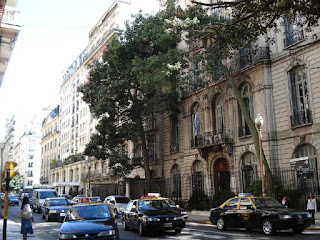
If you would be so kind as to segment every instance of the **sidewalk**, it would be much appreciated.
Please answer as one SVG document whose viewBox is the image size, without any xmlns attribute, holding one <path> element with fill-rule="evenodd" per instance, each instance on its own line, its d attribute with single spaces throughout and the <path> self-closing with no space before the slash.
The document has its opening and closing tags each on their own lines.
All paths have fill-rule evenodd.
<svg viewBox="0 0 320 240">
<path fill-rule="evenodd" d="M 210 213 L 210 211 L 200 211 L 195 210 L 188 212 L 188 222 L 194 222 L 206 224 L 211 224 L 209 219 Z M 315 215 L 316 223 L 305 230 L 313 230 L 317 231 L 320 230 L 320 212 L 316 212 Z"/>
<path fill-rule="evenodd" d="M 20 228 L 21 224 L 20 223 L 16 223 L 13 221 L 8 219 L 7 222 L 7 230 L 6 239 L 9 240 L 13 240 L 22 239 L 22 234 L 20 234 Z M 1 234 L 0 239 L 2 239 L 3 233 L 3 218 L 1 218 L 0 221 L 0 232 Z M 28 234 L 28 239 L 33 240 L 40 240 L 40 239 L 33 235 Z"/>
</svg>

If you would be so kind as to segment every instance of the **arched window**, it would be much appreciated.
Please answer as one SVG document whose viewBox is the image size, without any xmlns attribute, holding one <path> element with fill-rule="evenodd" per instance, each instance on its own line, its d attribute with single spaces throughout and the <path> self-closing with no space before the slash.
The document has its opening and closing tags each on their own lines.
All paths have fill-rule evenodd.
<svg viewBox="0 0 320 240">
<path fill-rule="evenodd" d="M 181 196 L 181 182 L 180 169 L 178 165 L 176 164 L 174 164 L 171 169 L 172 187 L 172 198 L 176 199 L 177 202 Z"/>
<path fill-rule="evenodd" d="M 214 165 L 214 171 L 215 187 L 215 191 L 222 190 L 230 190 L 230 172 L 229 165 L 226 159 L 221 158 L 221 159 L 216 160 L 215 164 Z"/>
<path fill-rule="evenodd" d="M 247 152 L 249 153 L 244 154 L 242 158 L 242 167 L 241 165 L 242 173 L 242 179 L 243 189 L 244 191 L 248 190 L 249 186 L 250 186 L 258 179 L 257 168 L 257 159 L 255 155 L 251 152 Z"/>
<path fill-rule="evenodd" d="M 214 130 L 215 134 L 218 134 L 222 132 L 224 127 L 224 114 L 223 99 L 221 95 L 219 95 L 216 99 L 214 103 Z"/>
<path fill-rule="evenodd" d="M 294 127 L 306 124 L 312 123 L 312 117 L 310 107 L 310 100 L 308 88 L 308 79 L 306 70 L 303 66 L 292 70 L 288 73 L 289 77 L 289 81 L 291 96 L 291 105 L 292 111 L 291 109 L 292 114 L 290 118 L 291 118 L 291 126 Z"/>
<path fill-rule="evenodd" d="M 251 86 L 247 83 L 241 87 L 241 95 L 244 101 L 246 107 L 248 111 L 250 116 L 252 117 L 252 103 Z M 240 119 L 239 128 L 239 137 L 250 136 L 251 134 L 251 133 L 246 122 L 245 121 L 244 117 L 240 108 L 240 105 L 239 108 L 239 116 L 240 114 L 239 121 Z"/>
<path fill-rule="evenodd" d="M 317 153 L 315 147 L 310 144 L 304 144 L 302 145 L 296 149 L 295 153 L 295 157 L 297 158 L 308 157 L 307 166 L 303 166 L 302 168 L 298 167 L 297 169 L 298 181 L 298 186 L 305 191 L 305 193 L 313 192 L 317 192 L 319 184 L 318 183 L 317 161 Z"/>
</svg>

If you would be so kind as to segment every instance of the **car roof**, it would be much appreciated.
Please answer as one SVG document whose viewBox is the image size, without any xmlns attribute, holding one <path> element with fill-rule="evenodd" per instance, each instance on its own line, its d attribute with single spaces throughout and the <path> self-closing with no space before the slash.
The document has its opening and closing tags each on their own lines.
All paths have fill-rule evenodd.
<svg viewBox="0 0 320 240">
<path fill-rule="evenodd" d="M 160 197 L 142 197 L 144 198 L 136 199 L 137 200 L 142 201 L 149 200 L 147 201 L 152 200 L 164 200 L 164 198 Z"/>
</svg>

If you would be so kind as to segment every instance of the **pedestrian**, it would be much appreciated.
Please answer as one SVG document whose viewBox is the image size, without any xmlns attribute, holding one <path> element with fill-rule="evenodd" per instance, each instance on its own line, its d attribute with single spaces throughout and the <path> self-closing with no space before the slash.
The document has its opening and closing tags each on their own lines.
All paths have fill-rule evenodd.
<svg viewBox="0 0 320 240">
<path fill-rule="evenodd" d="M 315 213 L 317 210 L 317 204 L 316 199 L 315 199 L 313 194 L 311 192 L 309 195 L 309 198 L 307 202 L 307 208 L 308 212 L 312 215 L 313 220 L 313 224 L 315 224 Z"/>
<path fill-rule="evenodd" d="M 289 207 L 289 203 L 287 199 L 287 196 L 284 196 L 282 200 L 282 205 L 288 207 Z"/>
<path fill-rule="evenodd" d="M 22 201 L 21 209 L 19 214 L 19 218 L 21 218 L 21 234 L 23 234 L 23 240 L 27 240 L 27 234 L 33 234 L 32 221 L 33 220 L 32 213 L 29 202 L 29 198 L 28 197 L 24 197 Z"/>
</svg>

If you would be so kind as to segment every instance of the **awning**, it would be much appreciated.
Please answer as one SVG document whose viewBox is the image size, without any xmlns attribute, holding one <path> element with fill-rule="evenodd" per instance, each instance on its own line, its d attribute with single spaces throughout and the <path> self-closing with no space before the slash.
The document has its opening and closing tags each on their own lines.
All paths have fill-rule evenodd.
<svg viewBox="0 0 320 240">
<path fill-rule="evenodd" d="M 75 186 L 79 186 L 79 182 L 55 182 L 54 181 L 53 186 L 57 187 L 58 186 L 69 186 L 70 187 Z"/>
</svg>

